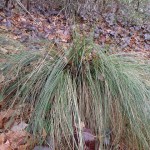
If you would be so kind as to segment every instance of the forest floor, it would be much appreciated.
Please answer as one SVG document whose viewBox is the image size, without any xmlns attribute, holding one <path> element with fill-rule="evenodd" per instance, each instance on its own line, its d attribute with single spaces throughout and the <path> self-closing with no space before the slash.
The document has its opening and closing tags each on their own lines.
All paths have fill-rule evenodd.
<svg viewBox="0 0 150 150">
<path fill-rule="evenodd" d="M 150 59 L 150 25 L 149 23 L 138 25 L 125 21 L 116 21 L 112 13 L 104 14 L 106 15 L 99 17 L 93 24 L 93 21 L 85 19 L 81 17 L 76 18 L 76 23 L 71 19 L 67 18 L 64 14 L 60 13 L 57 11 L 51 11 L 46 15 L 39 11 L 39 13 L 34 13 L 31 15 L 24 13 L 18 13 L 13 10 L 4 9 L 6 10 L 0 11 L 0 64 L 7 62 L 6 55 L 11 55 L 16 54 L 23 50 L 44 53 L 50 49 L 53 45 L 56 47 L 62 47 L 66 49 L 71 45 L 73 38 L 75 32 L 82 36 L 91 37 L 100 47 L 105 49 L 109 53 L 120 53 L 124 52 L 126 56 L 127 52 L 131 52 L 135 55 L 144 59 Z M 16 148 L 19 150 L 33 149 L 36 142 L 33 138 L 25 129 L 28 125 L 26 122 L 26 118 L 30 115 L 30 110 L 27 110 L 27 114 L 21 114 L 21 109 L 27 106 L 21 106 L 18 108 L 14 108 L 7 110 L 2 110 L 1 107 L 3 104 L 1 101 L 4 99 L 0 93 L 0 150 L 11 150 Z M 2 75 L 0 67 L 0 90 L 3 82 L 5 82 L 5 77 Z M 46 135 L 45 130 L 41 136 L 45 137 Z M 11 118 L 13 113 L 13 119 Z M 21 116 L 25 116 L 24 118 Z"/>
</svg>

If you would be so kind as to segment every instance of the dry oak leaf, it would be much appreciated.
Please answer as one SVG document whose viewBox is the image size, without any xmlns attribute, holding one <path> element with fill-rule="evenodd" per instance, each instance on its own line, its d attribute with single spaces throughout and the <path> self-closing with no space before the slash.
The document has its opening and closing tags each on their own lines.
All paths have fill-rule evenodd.
<svg viewBox="0 0 150 150">
<path fill-rule="evenodd" d="M 21 147 L 20 148 L 19 150 L 26 150 L 27 148 L 28 147 L 32 145 L 33 143 L 34 145 L 34 141 L 28 132 L 24 131 L 19 131 L 13 132 L 15 131 L 9 131 L 6 135 L 8 140 L 10 141 L 10 144 L 13 149 L 17 148 Z M 24 149 L 21 148 L 25 147 L 24 148 Z"/>
<path fill-rule="evenodd" d="M 6 136 L 3 132 L 1 135 L 0 133 L 0 145 L 4 144 L 6 140 Z"/>
<path fill-rule="evenodd" d="M 4 128 L 5 124 L 10 118 L 13 114 L 14 112 L 14 110 L 9 109 L 8 111 L 4 111 L 0 112 L 0 129 L 3 128 Z"/>
<path fill-rule="evenodd" d="M 5 142 L 5 143 L 0 145 L 0 150 L 12 150 L 12 149 L 8 140 Z"/>
</svg>

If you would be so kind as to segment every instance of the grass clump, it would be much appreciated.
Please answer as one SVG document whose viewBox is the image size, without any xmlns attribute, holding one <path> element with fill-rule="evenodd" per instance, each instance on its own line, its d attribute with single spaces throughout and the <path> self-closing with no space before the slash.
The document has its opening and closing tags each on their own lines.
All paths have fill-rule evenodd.
<svg viewBox="0 0 150 150">
<path fill-rule="evenodd" d="M 32 115 L 29 121 L 30 123 L 30 130 L 32 133 L 42 135 L 43 128 L 54 141 L 55 149 L 84 149 L 84 142 L 82 134 L 82 123 L 84 122 L 85 126 L 90 129 L 99 141 L 98 147 L 102 149 L 118 148 L 122 144 L 129 149 L 148 149 L 150 146 L 150 116 L 150 105 L 149 101 L 150 95 L 150 78 L 149 74 L 150 70 L 148 65 L 141 63 L 137 59 L 130 57 L 124 57 L 120 55 L 106 55 L 98 46 L 94 45 L 92 41 L 81 38 L 76 38 L 69 50 L 59 52 L 51 50 L 45 57 L 33 54 L 19 55 L 17 54 L 3 70 L 6 73 L 13 75 L 13 80 L 8 82 L 3 90 L 4 95 L 9 95 L 13 90 L 16 93 L 12 101 L 7 102 L 8 107 L 13 107 L 13 105 L 19 105 L 27 102 L 32 108 Z M 74 134 L 74 127 L 78 128 L 79 138 L 78 143 L 75 139 Z M 105 146 L 106 138 L 108 143 L 106 148 Z M 107 139 L 107 134 L 109 130 L 109 138 Z"/>
</svg>

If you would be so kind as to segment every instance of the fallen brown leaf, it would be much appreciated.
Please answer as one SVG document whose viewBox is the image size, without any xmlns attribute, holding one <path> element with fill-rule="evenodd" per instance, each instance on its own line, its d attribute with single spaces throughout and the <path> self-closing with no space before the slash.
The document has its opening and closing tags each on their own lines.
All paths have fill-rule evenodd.
<svg viewBox="0 0 150 150">
<path fill-rule="evenodd" d="M 46 131 L 43 127 L 42 132 L 42 137 L 45 139 L 47 135 Z"/>
<path fill-rule="evenodd" d="M 29 146 L 30 144 L 30 147 L 33 143 L 34 145 L 34 141 L 29 133 L 25 131 L 19 131 L 13 132 L 15 131 L 9 131 L 6 135 L 8 140 L 10 141 L 11 145 L 11 146 L 13 149 L 17 148 L 22 145 L 24 145 L 24 148 Z M 25 150 L 23 149 L 18 149 L 21 150 Z"/>
<path fill-rule="evenodd" d="M 10 118 L 14 112 L 14 110 L 13 110 L 9 109 L 11 110 L 5 111 L 0 112 L 0 129 L 4 128 L 5 124 Z"/>
<path fill-rule="evenodd" d="M 5 144 L 6 139 L 6 135 L 3 133 L 1 134 L 0 135 L 0 144 L 1 146 L 4 142 Z"/>
<path fill-rule="evenodd" d="M 0 150 L 12 150 L 12 149 L 8 140 L 6 142 L 0 145 Z"/>
</svg>

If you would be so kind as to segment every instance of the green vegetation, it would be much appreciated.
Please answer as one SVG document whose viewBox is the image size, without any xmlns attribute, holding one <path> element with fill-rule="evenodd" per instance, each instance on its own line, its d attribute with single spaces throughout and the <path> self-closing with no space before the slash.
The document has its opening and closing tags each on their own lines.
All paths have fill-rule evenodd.
<svg viewBox="0 0 150 150">
<path fill-rule="evenodd" d="M 30 104 L 32 111 L 32 115 L 30 119 L 30 125 L 29 130 L 36 135 L 41 135 L 44 129 L 51 137 L 55 139 L 56 148 L 68 149 L 72 150 L 73 145 L 80 150 L 83 149 L 81 126 L 82 122 L 89 127 L 100 141 L 100 146 L 103 150 L 103 146 L 107 130 L 110 130 L 112 142 L 111 146 L 117 149 L 119 144 L 122 143 L 126 145 L 127 149 L 149 149 L 150 145 L 150 105 L 149 101 L 150 95 L 150 66 L 135 58 L 118 54 L 107 54 L 90 40 L 79 37 L 74 39 L 72 46 L 66 51 L 57 51 L 53 49 L 43 56 L 28 52 L 24 52 L 23 54 L 17 54 L 10 58 L 10 64 L 9 64 L 3 68 L 3 72 L 10 81 L 6 82 L 3 92 L 5 96 L 10 94 L 14 91 L 16 91 L 12 101 L 7 101 L 7 105 L 12 107 L 16 105 Z M 74 139 L 72 143 L 70 139 L 74 137 L 74 129 L 75 125 L 79 130 L 79 145 Z"/>
</svg>

